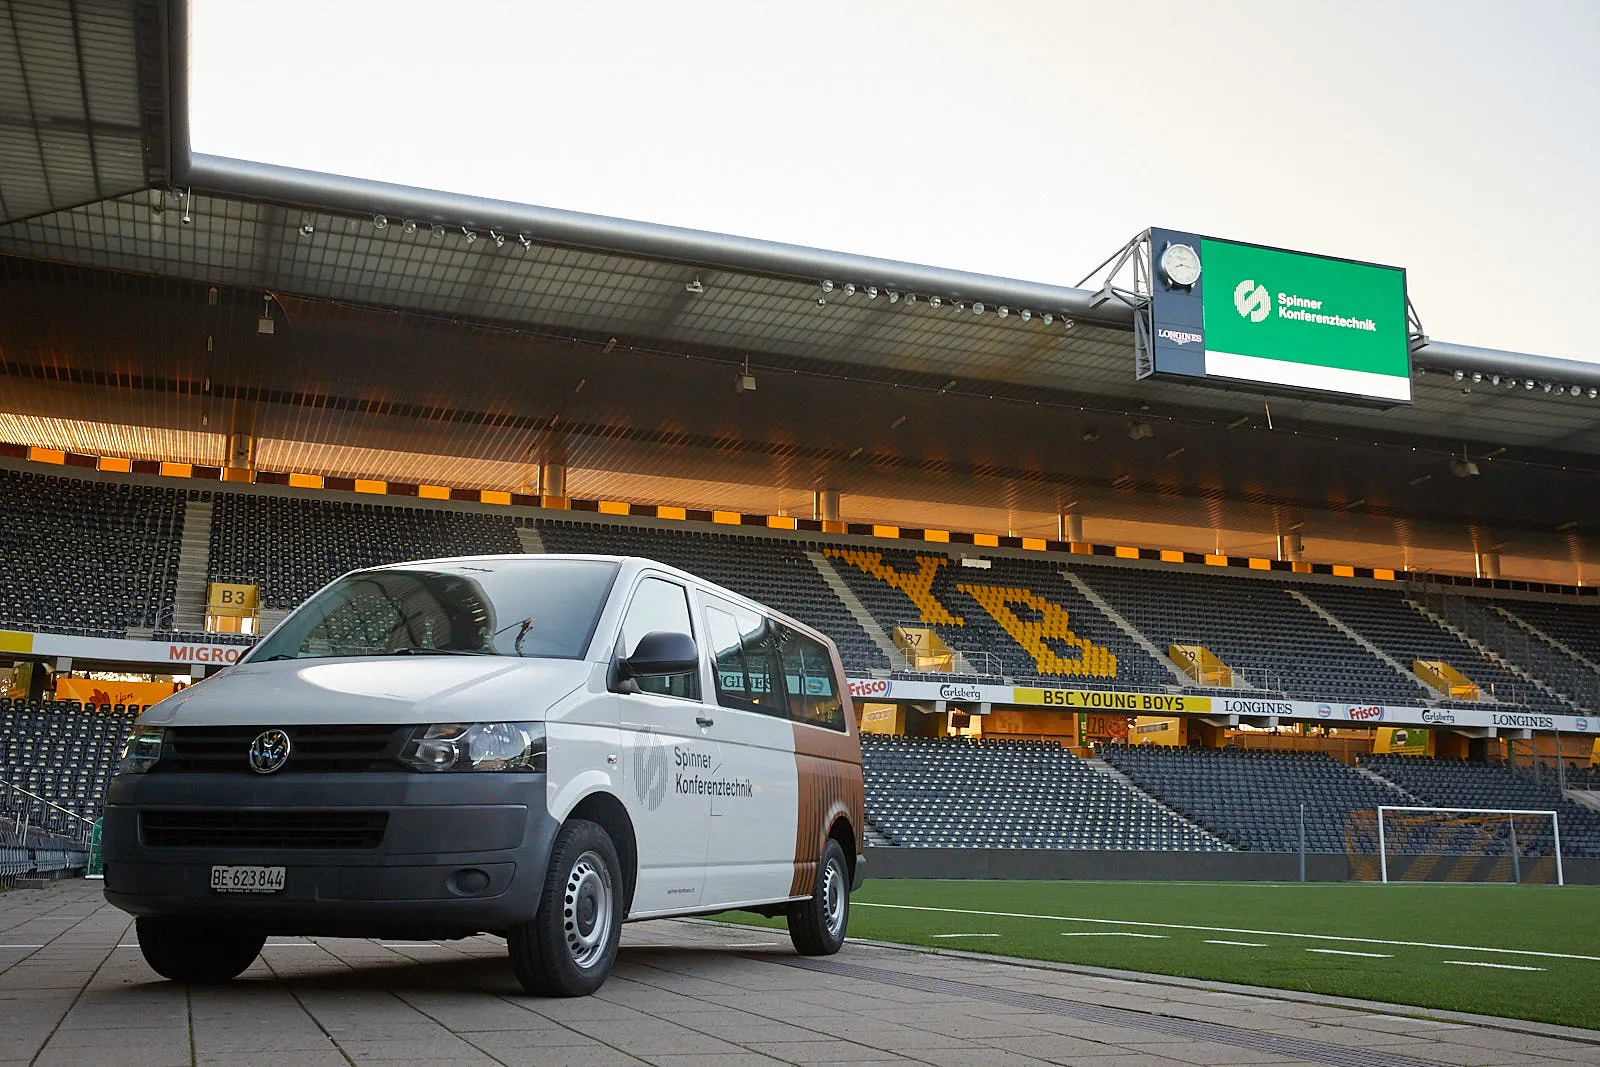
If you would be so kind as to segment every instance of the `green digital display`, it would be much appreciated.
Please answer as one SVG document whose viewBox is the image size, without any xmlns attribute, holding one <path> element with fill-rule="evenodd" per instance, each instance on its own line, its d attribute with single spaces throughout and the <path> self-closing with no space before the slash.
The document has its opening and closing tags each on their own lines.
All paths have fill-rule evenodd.
<svg viewBox="0 0 1600 1067">
<path fill-rule="evenodd" d="M 1205 377 L 1398 402 L 1411 401 L 1411 387 L 1405 275 L 1400 269 L 1204 238 L 1200 239 Z"/>
</svg>

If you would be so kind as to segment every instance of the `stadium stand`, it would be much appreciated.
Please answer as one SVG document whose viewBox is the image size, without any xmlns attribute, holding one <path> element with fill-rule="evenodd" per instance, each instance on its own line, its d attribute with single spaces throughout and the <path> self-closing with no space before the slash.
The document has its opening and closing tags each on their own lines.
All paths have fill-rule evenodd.
<svg viewBox="0 0 1600 1067">
<path fill-rule="evenodd" d="M 90 820 L 99 815 L 105 788 L 120 756 L 121 748 L 137 712 L 118 704 L 87 708 L 74 701 L 14 701 L 0 698 L 0 779 Z M 25 814 L 31 825 L 61 832 L 77 832 L 74 820 L 0 785 L 0 805 L 13 816 Z"/>
<path fill-rule="evenodd" d="M 764 537 L 565 520 L 540 519 L 536 525 L 543 545 L 552 552 L 640 555 L 674 566 L 741 593 L 825 632 L 834 639 L 847 670 L 855 672 L 889 668 L 889 660 L 824 581 L 799 542 Z"/>
<path fill-rule="evenodd" d="M 1172 570 L 1161 571 L 1109 566 L 1077 566 L 1073 571 L 1158 647 L 1191 643 L 1205 646 L 1231 668 L 1243 671 L 1245 681 L 1271 688 L 1298 699 L 1368 701 L 1401 704 L 1417 704 L 1423 691 L 1289 594 L 1278 581 Z"/>
<path fill-rule="evenodd" d="M 0 624 L 81 636 L 124 638 L 130 628 L 155 628 L 169 614 L 174 597 L 186 498 L 179 489 L 97 481 L 0 468 L 0 498 L 5 504 L 5 522 L 0 525 Z"/>
<path fill-rule="evenodd" d="M 255 644 L 263 634 L 240 634 L 230 633 L 163 630 L 157 630 L 152 635 L 152 639 L 159 642 L 167 642 L 183 644 L 220 644 L 246 646 Z"/>
<path fill-rule="evenodd" d="M 1305 595 L 1409 669 L 1415 660 L 1445 661 L 1478 686 L 1483 698 L 1551 713 L 1566 714 L 1571 709 L 1558 698 L 1493 661 L 1462 639 L 1420 612 L 1403 592 L 1357 587 L 1343 587 L 1318 584 L 1304 587 Z M 1475 706 L 1474 702 L 1440 701 L 1441 705 L 1460 704 Z"/>
<path fill-rule="evenodd" d="M 1600 858 L 1600 813 L 1566 798 L 1556 783 L 1515 768 L 1454 760 L 1374 754 L 1363 761 L 1363 765 L 1433 807 L 1550 810 L 1558 812 L 1563 855 Z"/>
<path fill-rule="evenodd" d="M 819 545 L 821 552 L 886 632 L 897 626 L 932 628 L 950 648 L 963 653 L 987 653 L 999 660 L 1003 676 L 1020 681 L 1038 679 L 1085 688 L 1160 687 L 1172 684 L 1173 675 L 1109 619 L 1059 573 L 1059 564 L 1006 557 L 992 558 L 988 569 L 962 567 L 951 557 L 940 552 Z"/>
<path fill-rule="evenodd" d="M 1019 741 L 936 739 L 863 735 L 862 744 L 868 820 L 896 846 L 914 847 L 1026 848 L 1116 850 L 1225 851 L 1227 847 L 1121 781 L 1094 769 L 1088 763 L 1056 745 Z"/>
<path fill-rule="evenodd" d="M 1097 754 L 1141 788 L 1237 849 L 1264 852 L 1297 852 L 1299 804 L 1306 803 L 1307 852 L 1345 853 L 1351 812 L 1409 803 L 1402 791 L 1369 778 L 1321 753 L 1191 749 L 1159 746 L 1104 745 Z"/>
<path fill-rule="evenodd" d="M 1548 601 L 1508 600 L 1500 602 L 1497 606 L 1536 628 L 1542 634 L 1559 642 L 1593 665 L 1600 665 L 1600 609 L 1589 603 L 1564 603 Z"/>
<path fill-rule="evenodd" d="M 412 560 L 459 555 L 521 552 L 511 517 L 463 510 L 361 503 L 311 497 L 214 493 L 208 581 L 239 581 L 259 585 L 262 606 L 275 609 L 293 608 L 331 580 L 352 569 Z"/>
</svg>

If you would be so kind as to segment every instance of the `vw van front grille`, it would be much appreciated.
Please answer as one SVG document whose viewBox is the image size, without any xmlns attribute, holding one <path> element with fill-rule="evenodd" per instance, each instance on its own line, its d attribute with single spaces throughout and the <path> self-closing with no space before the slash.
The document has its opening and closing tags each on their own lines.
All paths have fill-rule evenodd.
<svg viewBox="0 0 1600 1067">
<path fill-rule="evenodd" d="M 397 771 L 403 768 L 395 760 L 414 726 L 358 725 L 305 725 L 280 727 L 290 739 L 290 751 L 281 773 L 384 770 Z M 162 757 L 151 770 L 159 772 L 232 772 L 249 770 L 248 753 L 255 738 L 275 727 L 252 726 L 194 726 L 170 728 L 165 735 Z"/>
<path fill-rule="evenodd" d="M 146 846 L 157 848 L 264 849 L 372 849 L 382 844 L 388 817 L 386 812 L 322 810 L 272 811 L 228 810 L 155 810 L 140 812 L 141 833 Z"/>
</svg>

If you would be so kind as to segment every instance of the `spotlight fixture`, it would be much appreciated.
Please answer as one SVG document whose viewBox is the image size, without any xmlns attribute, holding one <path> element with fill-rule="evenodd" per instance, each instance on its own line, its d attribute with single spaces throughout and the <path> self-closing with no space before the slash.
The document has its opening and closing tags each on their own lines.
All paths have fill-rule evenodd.
<svg viewBox="0 0 1600 1067">
<path fill-rule="evenodd" d="M 1513 377 L 1506 377 L 1504 385 L 1509 389 L 1515 389 L 1518 384 L 1518 380 Z"/>
<path fill-rule="evenodd" d="M 315 227 L 312 221 L 308 219 L 303 221 L 299 229 L 300 234 L 304 237 L 309 237 L 313 235 L 315 231 Z"/>
<path fill-rule="evenodd" d="M 844 287 L 844 292 L 846 297 L 853 297 L 857 290 L 854 283 L 846 283 Z"/>
<path fill-rule="evenodd" d="M 889 303 L 893 304 L 899 302 L 900 295 L 897 291 L 889 290 L 886 293 Z"/>
<path fill-rule="evenodd" d="M 1452 376 L 1454 381 L 1459 382 L 1463 380 L 1465 376 L 1465 372 L 1460 369 L 1454 371 Z"/>
<path fill-rule="evenodd" d="M 1031 320 L 1031 311 L 1028 309 L 1022 309 L 1019 313 L 1020 319 L 1024 322 Z"/>
<path fill-rule="evenodd" d="M 1481 372 L 1473 372 L 1471 376 L 1472 382 L 1475 384 L 1481 383 L 1483 377 Z"/>
<path fill-rule="evenodd" d="M 491 229 L 490 236 L 497 248 L 501 248 L 504 246 L 506 239 L 505 235 L 496 232 Z"/>
<path fill-rule="evenodd" d="M 1600 389 L 1591 386 L 1587 391 L 1587 397 L 1590 399 L 1594 399 L 1598 396 L 1600 396 Z"/>
<path fill-rule="evenodd" d="M 411 235 L 416 234 L 417 228 L 417 223 L 411 219 L 405 219 L 402 224 L 402 230 L 404 234 Z"/>
<path fill-rule="evenodd" d="M 1063 328 L 1069 330 L 1075 326 L 1075 321 L 1064 316 L 1060 320 Z"/>
<path fill-rule="evenodd" d="M 939 390 L 940 395 L 947 393 L 957 385 L 957 381 L 955 379 L 951 379 L 944 384 Z"/>
<path fill-rule="evenodd" d="M 961 301 L 957 300 L 952 302 L 952 307 L 955 313 L 959 314 L 965 310 L 965 304 Z"/>
<path fill-rule="evenodd" d="M 879 294 L 879 289 L 875 286 L 868 286 L 866 289 L 866 294 L 869 299 L 876 299 Z"/>
<path fill-rule="evenodd" d="M 972 310 L 975 315 L 980 315 L 984 312 L 985 306 L 981 301 L 974 301 L 972 305 Z"/>
<path fill-rule="evenodd" d="M 1548 382 L 1543 383 L 1543 392 L 1547 394 L 1551 392 L 1553 387 L 1552 383 Z"/>
<path fill-rule="evenodd" d="M 387 216 L 380 214 L 376 214 L 373 218 L 373 223 L 376 229 L 383 230 L 387 228 L 389 224 Z"/>
<path fill-rule="evenodd" d="M 525 251 L 531 247 L 532 241 L 525 235 L 519 233 L 518 239 L 522 247 Z"/>
<path fill-rule="evenodd" d="M 1053 315 L 1049 312 L 1045 312 L 1041 314 L 1041 319 L 1044 325 L 1048 326 L 1052 324 L 1053 320 Z"/>
<path fill-rule="evenodd" d="M 691 282 L 685 283 L 684 288 L 685 292 L 698 295 L 702 294 L 706 291 L 697 275 Z"/>
<path fill-rule="evenodd" d="M 749 359 L 747 355 L 742 371 L 735 375 L 735 393 L 754 392 L 757 388 L 756 378 L 750 371 Z"/>
<path fill-rule="evenodd" d="M 1477 464 L 1464 456 L 1459 458 L 1453 458 L 1450 465 L 1450 470 L 1453 476 L 1460 478 L 1477 477 L 1480 473 Z"/>
<path fill-rule="evenodd" d="M 1425 474 L 1409 480 L 1408 484 L 1414 488 L 1431 480 L 1432 476 L 1431 474 Z"/>
<path fill-rule="evenodd" d="M 466 242 L 470 244 L 477 240 L 477 234 L 473 231 L 462 226 L 461 231 Z"/>
<path fill-rule="evenodd" d="M 183 210 L 180 220 L 183 225 L 191 225 L 193 221 L 193 217 L 187 204 L 185 204 Z M 302 227 L 302 233 L 309 233 L 306 227 Z"/>
<path fill-rule="evenodd" d="M 916 301 L 916 296 L 912 293 L 906 293 L 904 299 L 905 304 L 909 309 Z"/>
<path fill-rule="evenodd" d="M 1498 374 L 1492 374 L 1490 380 L 1492 386 L 1499 386 L 1501 383 L 1501 376 Z"/>
<path fill-rule="evenodd" d="M 823 296 L 818 296 L 816 299 L 817 306 L 824 307 L 827 305 L 827 299 Z"/>
<path fill-rule="evenodd" d="M 1532 391 L 1535 388 L 1536 384 L 1533 380 L 1529 379 L 1523 383 L 1526 390 Z"/>
<path fill-rule="evenodd" d="M 847 458 L 853 459 L 860 455 L 863 450 L 862 446 L 858 446 L 849 453 Z"/>
<path fill-rule="evenodd" d="M 434 239 L 442 239 L 445 234 L 445 227 L 441 224 L 436 223 L 431 226 L 430 233 Z"/>
<path fill-rule="evenodd" d="M 834 284 L 831 280 L 825 279 L 820 283 L 821 290 L 825 295 L 834 291 Z"/>
<path fill-rule="evenodd" d="M 1006 318 L 1009 314 L 1009 308 L 1004 305 L 1000 305 L 997 309 L 997 315 L 1001 318 Z"/>
<path fill-rule="evenodd" d="M 941 297 L 937 295 L 929 296 L 929 306 L 934 309 L 938 309 L 942 303 Z"/>
<path fill-rule="evenodd" d="M 1581 390 L 1579 386 L 1574 385 L 1569 388 L 1569 395 L 1576 397 L 1580 394 Z"/>
</svg>

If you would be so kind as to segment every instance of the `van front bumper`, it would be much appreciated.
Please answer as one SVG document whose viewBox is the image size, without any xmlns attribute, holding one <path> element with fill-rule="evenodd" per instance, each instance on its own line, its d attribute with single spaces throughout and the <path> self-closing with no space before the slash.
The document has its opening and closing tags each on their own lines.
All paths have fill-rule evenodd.
<svg viewBox="0 0 1600 1067">
<path fill-rule="evenodd" d="M 378 937 L 453 937 L 504 930 L 535 916 L 558 824 L 547 814 L 543 773 L 310 773 L 268 777 L 249 774 L 152 772 L 116 775 L 108 790 L 102 837 L 106 900 L 131 914 L 222 921 L 275 934 Z M 284 867 L 284 888 L 274 893 L 221 892 L 210 887 L 213 866 Z"/>
</svg>

